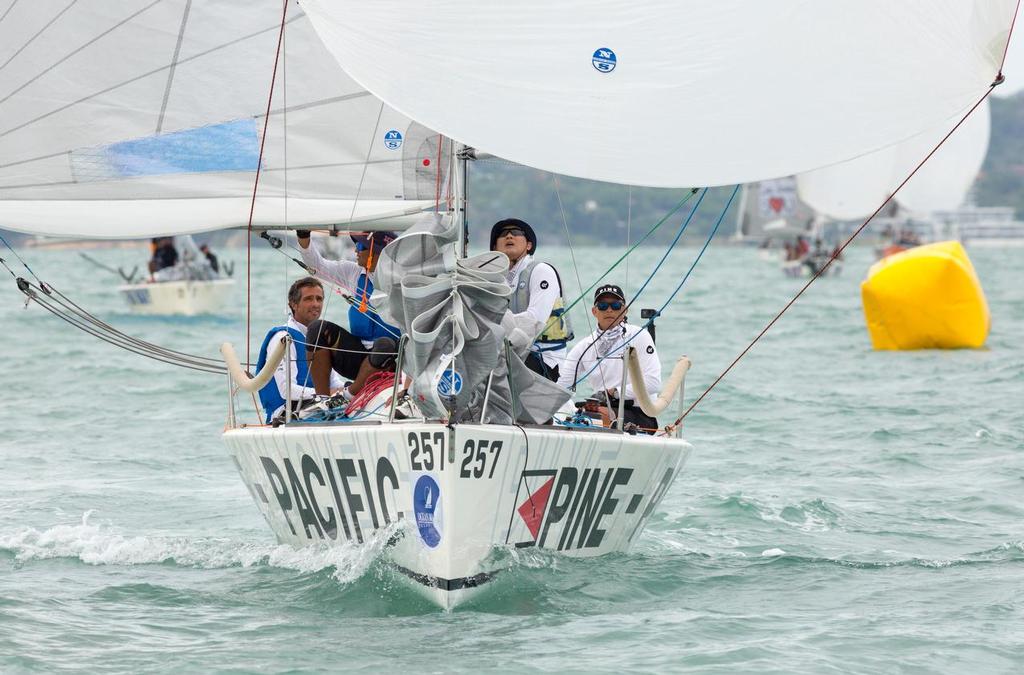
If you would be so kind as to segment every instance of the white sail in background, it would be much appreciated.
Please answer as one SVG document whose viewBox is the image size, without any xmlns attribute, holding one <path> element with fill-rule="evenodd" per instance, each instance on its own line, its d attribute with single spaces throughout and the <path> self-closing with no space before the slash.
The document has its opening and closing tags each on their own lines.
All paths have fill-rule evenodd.
<svg viewBox="0 0 1024 675">
<path fill-rule="evenodd" d="M 871 215 L 948 133 L 952 125 L 944 124 L 891 147 L 843 163 L 800 174 L 797 179 L 800 198 L 821 214 L 840 220 L 862 218 Z M 982 165 L 988 148 L 990 129 L 990 107 L 986 100 L 942 145 L 895 196 L 895 201 L 905 209 L 922 212 L 954 209 L 962 204 Z"/>
<path fill-rule="evenodd" d="M 303 5 L 321 39 L 350 76 L 396 109 L 454 139 L 518 163 L 562 174 L 632 185 L 681 186 L 733 184 L 794 174 L 850 159 L 906 139 L 926 129 L 957 119 L 980 98 L 996 77 L 1017 0 L 830 0 L 826 2 L 725 0 L 568 1 L 528 0 L 506 3 L 452 0 L 442 3 L 412 3 L 396 0 L 304 0 Z"/>
<path fill-rule="evenodd" d="M 137 237 L 218 229 L 247 224 L 282 14 L 279 0 L 128 0 L 76 3 L 35 0 L 13 4 L 0 23 L 0 227 L 56 236 Z M 435 204 L 437 135 L 382 103 L 346 76 L 312 30 L 299 5 L 291 1 L 284 44 L 278 70 L 254 218 L 255 225 L 348 223 L 413 214 Z"/>
</svg>

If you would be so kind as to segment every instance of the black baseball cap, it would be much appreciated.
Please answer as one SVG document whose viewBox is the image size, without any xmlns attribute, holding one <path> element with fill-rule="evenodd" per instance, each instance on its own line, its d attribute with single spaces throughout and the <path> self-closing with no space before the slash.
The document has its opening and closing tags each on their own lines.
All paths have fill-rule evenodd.
<svg viewBox="0 0 1024 675">
<path fill-rule="evenodd" d="M 625 301 L 625 296 L 620 286 L 612 284 L 606 284 L 597 288 L 595 292 L 594 299 L 595 303 L 601 295 L 611 295 Z"/>
</svg>

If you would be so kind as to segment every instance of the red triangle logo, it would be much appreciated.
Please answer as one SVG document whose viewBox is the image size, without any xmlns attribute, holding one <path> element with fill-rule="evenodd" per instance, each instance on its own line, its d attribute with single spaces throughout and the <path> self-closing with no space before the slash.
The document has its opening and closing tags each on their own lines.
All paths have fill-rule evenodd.
<svg viewBox="0 0 1024 675">
<path fill-rule="evenodd" d="M 518 508 L 518 512 L 528 528 L 535 541 L 538 537 L 542 520 L 554 481 L 554 477 L 552 477 L 522 503 Z"/>
</svg>

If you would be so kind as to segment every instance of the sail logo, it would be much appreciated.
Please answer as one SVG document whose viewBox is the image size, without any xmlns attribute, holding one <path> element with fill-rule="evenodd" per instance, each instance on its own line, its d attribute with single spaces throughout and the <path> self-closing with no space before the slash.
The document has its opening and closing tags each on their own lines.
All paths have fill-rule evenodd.
<svg viewBox="0 0 1024 675">
<path fill-rule="evenodd" d="M 401 147 L 403 140 L 402 134 L 397 130 L 393 129 L 385 132 L 383 141 L 386 148 L 390 150 L 396 150 Z"/>
<path fill-rule="evenodd" d="M 437 482 L 429 475 L 421 475 L 414 486 L 413 503 L 416 525 L 422 540 L 428 547 L 433 548 L 438 546 L 442 538 L 441 527 L 441 513 L 438 502 L 440 491 Z"/>
<path fill-rule="evenodd" d="M 603 73 L 610 73 L 616 68 L 617 62 L 617 58 L 613 50 L 606 48 L 599 48 L 592 54 L 592 64 L 595 69 Z"/>
<path fill-rule="evenodd" d="M 452 368 L 443 372 L 437 386 L 438 393 L 442 396 L 456 396 L 460 394 L 463 386 L 463 379 L 460 373 Z"/>
</svg>

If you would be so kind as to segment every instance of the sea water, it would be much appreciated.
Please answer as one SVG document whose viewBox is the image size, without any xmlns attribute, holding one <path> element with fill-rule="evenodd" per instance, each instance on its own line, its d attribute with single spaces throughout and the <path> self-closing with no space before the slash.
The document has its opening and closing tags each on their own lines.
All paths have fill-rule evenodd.
<svg viewBox="0 0 1024 675">
<path fill-rule="evenodd" d="M 226 418 L 226 378 L 167 366 L 115 348 L 23 303 L 12 279 L 0 286 L 4 398 L 0 428 L 0 670 L 185 671 L 589 671 L 1012 673 L 1024 669 L 1024 292 L 1020 270 L 1024 250 L 970 249 L 992 311 L 992 332 L 985 350 L 874 353 L 864 326 L 858 285 L 873 257 L 868 249 L 854 249 L 838 277 L 820 279 L 685 421 L 685 434 L 696 450 L 631 552 L 581 561 L 539 551 L 510 555 L 511 566 L 480 599 L 451 613 L 440 612 L 397 579 L 376 546 L 297 550 L 277 545 L 218 438 Z M 36 274 L 100 317 L 129 334 L 185 352 L 214 356 L 223 340 L 245 353 L 247 292 L 252 300 L 248 341 L 254 353 L 267 328 L 283 321 L 287 283 L 300 269 L 261 242 L 253 254 L 248 285 L 244 250 L 221 250 L 221 259 L 236 262 L 234 303 L 220 316 L 187 319 L 131 316 L 115 291 L 119 279 L 67 251 L 22 250 Z M 685 388 L 688 402 L 702 392 L 802 285 L 749 250 L 713 246 L 656 326 L 665 375 L 680 353 L 694 360 Z M 596 279 L 620 250 L 578 248 L 573 252 L 548 246 L 571 298 Z M 698 251 L 682 247 L 673 253 L 634 307 L 660 307 Z M 647 248 L 603 280 L 638 289 L 663 251 Z M 130 268 L 146 255 L 140 250 L 91 252 L 101 262 Z M 577 337 L 586 334 L 588 297 L 573 313 Z M 344 301 L 331 295 L 325 316 L 344 322 Z"/>
</svg>

